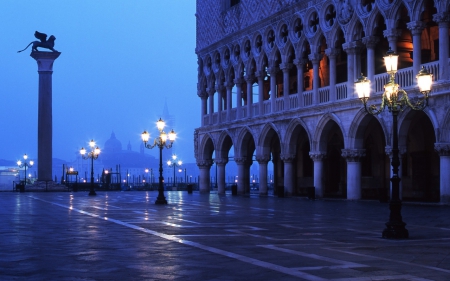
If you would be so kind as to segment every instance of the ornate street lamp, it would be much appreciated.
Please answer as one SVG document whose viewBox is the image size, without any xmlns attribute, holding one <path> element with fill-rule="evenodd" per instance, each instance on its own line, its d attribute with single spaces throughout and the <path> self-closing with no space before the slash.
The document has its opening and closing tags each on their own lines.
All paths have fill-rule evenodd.
<svg viewBox="0 0 450 281">
<path fill-rule="evenodd" d="M 30 160 L 27 162 L 28 157 L 27 154 L 24 154 L 23 157 L 24 161 L 23 162 L 20 160 L 17 161 L 17 164 L 19 168 L 25 168 L 24 173 L 24 186 L 26 185 L 27 177 L 27 176 L 26 172 L 27 168 L 31 168 L 34 164 L 34 161 L 32 160 Z"/>
<path fill-rule="evenodd" d="M 361 101 L 363 102 L 365 110 L 372 115 L 376 115 L 380 113 L 387 107 L 392 114 L 393 118 L 392 160 L 391 163 L 393 175 L 390 180 L 391 184 L 392 195 L 389 202 L 390 214 L 389 220 L 386 224 L 386 227 L 382 233 L 382 238 L 395 238 L 397 239 L 408 238 L 409 234 L 405 226 L 407 224 L 402 221 L 401 210 L 402 205 L 399 194 L 399 190 L 400 178 L 398 174 L 400 164 L 398 142 L 397 116 L 405 107 L 409 107 L 414 110 L 423 110 L 428 104 L 428 98 L 431 90 L 432 78 L 432 74 L 428 73 L 424 67 L 418 72 L 417 79 L 419 90 L 423 95 L 422 99 L 411 100 L 403 89 L 399 89 L 399 85 L 395 83 L 395 75 L 397 71 L 398 57 L 390 48 L 384 59 L 387 72 L 390 76 L 389 82 L 384 87 L 385 91 L 382 95 L 380 109 L 373 105 L 368 106 L 367 103 L 370 93 L 370 81 L 361 74 L 360 78 L 355 83 L 355 88 Z"/>
<path fill-rule="evenodd" d="M 168 160 L 167 163 L 167 164 L 169 167 L 173 167 L 174 171 L 174 187 L 176 184 L 176 177 L 175 172 L 177 167 L 181 167 L 182 163 L 182 161 L 181 160 L 175 161 L 177 160 L 177 156 L 176 155 L 172 155 L 172 160 Z"/>
<path fill-rule="evenodd" d="M 164 147 L 168 149 L 171 148 L 176 137 L 176 133 L 172 130 L 167 135 L 163 130 L 165 126 L 165 122 L 160 118 L 156 124 L 159 131 L 160 135 L 154 139 L 153 146 L 148 142 L 150 138 L 150 134 L 145 130 L 141 135 L 142 139 L 146 148 L 151 149 L 157 146 L 159 149 L 160 154 L 159 171 L 159 178 L 158 197 L 154 204 L 168 204 L 164 195 L 164 187 L 163 183 L 164 181 L 163 174 L 162 155 L 162 151 Z"/>
<path fill-rule="evenodd" d="M 98 159 L 99 153 L 100 155 L 100 150 L 93 140 L 89 141 L 89 146 L 91 150 L 90 152 L 87 152 L 85 148 L 82 147 L 80 150 L 80 153 L 83 159 L 91 159 L 91 182 L 89 195 L 91 196 L 95 196 L 96 194 L 95 190 L 94 189 L 94 160 Z"/>
</svg>

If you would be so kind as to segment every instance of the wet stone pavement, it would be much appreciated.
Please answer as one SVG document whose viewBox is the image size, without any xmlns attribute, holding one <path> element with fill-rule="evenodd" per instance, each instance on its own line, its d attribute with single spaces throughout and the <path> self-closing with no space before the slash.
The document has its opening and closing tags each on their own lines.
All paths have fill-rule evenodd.
<svg viewBox="0 0 450 281">
<path fill-rule="evenodd" d="M 0 280 L 268 280 L 450 280 L 450 206 L 435 205 L 403 204 L 402 214 L 410 234 L 408 240 L 388 240 L 380 238 L 389 214 L 388 204 L 374 201 L 318 200 L 312 202 L 304 198 L 289 198 L 204 194 L 180 192 L 165 192 L 169 205 L 154 205 L 157 191 L 105 192 L 91 198 L 85 193 L 54 192 L 0 193 Z"/>
</svg>

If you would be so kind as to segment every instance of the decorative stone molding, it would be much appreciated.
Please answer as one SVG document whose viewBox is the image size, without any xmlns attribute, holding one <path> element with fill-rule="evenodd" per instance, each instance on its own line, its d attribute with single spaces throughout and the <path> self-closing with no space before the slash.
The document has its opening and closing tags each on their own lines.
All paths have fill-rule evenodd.
<svg viewBox="0 0 450 281">
<path fill-rule="evenodd" d="M 304 59 L 294 59 L 293 62 L 297 67 L 298 68 L 302 68 L 303 66 L 304 65 L 308 63 L 308 60 Z"/>
<path fill-rule="evenodd" d="M 326 153 L 324 152 L 310 152 L 309 154 L 310 158 L 314 161 L 322 161 L 325 157 L 326 159 Z"/>
<path fill-rule="evenodd" d="M 435 149 L 439 155 L 440 156 L 450 156 L 450 143 L 435 143 Z"/>
<path fill-rule="evenodd" d="M 276 67 L 271 66 L 273 67 L 269 67 L 268 66 L 267 71 L 271 76 L 276 76 L 276 73 L 280 70 L 278 69 L 280 68 Z"/>
<path fill-rule="evenodd" d="M 228 163 L 228 159 L 216 158 L 215 160 L 214 158 L 214 163 L 220 166 L 222 165 L 226 165 Z"/>
<path fill-rule="evenodd" d="M 388 39 L 389 42 L 394 41 L 396 41 L 399 36 L 401 36 L 402 31 L 399 29 L 387 29 L 389 30 L 384 30 L 383 33 L 384 37 Z"/>
<path fill-rule="evenodd" d="M 268 74 L 264 71 L 256 71 L 255 74 L 256 78 L 259 79 L 264 79 L 267 75 Z"/>
<path fill-rule="evenodd" d="M 247 163 L 247 158 L 245 157 L 235 157 L 234 159 L 236 163 L 236 164 L 241 165 L 243 165 Z"/>
<path fill-rule="evenodd" d="M 359 162 L 361 157 L 363 157 L 367 154 L 365 154 L 365 149 L 341 149 L 342 153 L 341 156 L 348 162 Z"/>
<path fill-rule="evenodd" d="M 450 14 L 446 12 L 442 12 L 433 15 L 433 21 L 437 22 L 439 25 L 439 27 L 448 27 L 450 20 Z"/>
<path fill-rule="evenodd" d="M 260 164 L 267 164 L 270 160 L 271 159 L 270 155 L 256 155 L 256 161 Z"/>
<path fill-rule="evenodd" d="M 209 168 L 212 166 L 213 162 L 211 159 L 207 159 L 209 160 L 198 160 L 196 164 L 197 164 L 197 165 L 200 169 Z"/>
<path fill-rule="evenodd" d="M 427 25 L 423 22 L 419 21 L 415 21 L 407 23 L 407 28 L 411 31 L 412 35 L 421 35 L 421 34 L 423 30 L 426 26 Z"/>
<path fill-rule="evenodd" d="M 245 80 L 241 78 L 235 78 L 233 82 L 234 82 L 236 86 L 241 86 L 244 82 Z"/>
<path fill-rule="evenodd" d="M 350 21 L 354 13 L 354 11 L 353 4 L 349 3 L 349 1 L 341 0 L 339 0 L 337 4 L 337 16 L 338 20 L 340 23 L 345 25 L 346 24 Z"/>
<path fill-rule="evenodd" d="M 292 64 L 290 63 L 281 63 L 280 65 L 280 69 L 284 72 L 288 72 L 292 67 Z"/>
<path fill-rule="evenodd" d="M 206 88 L 206 92 L 207 92 L 209 96 L 213 96 L 216 91 L 215 87 L 210 87 L 212 88 Z"/>
<path fill-rule="evenodd" d="M 367 36 L 363 38 L 362 39 L 363 44 L 365 44 L 367 48 L 375 48 L 377 43 L 379 42 L 379 38 L 376 36 Z"/>
<path fill-rule="evenodd" d="M 296 155 L 294 154 L 282 154 L 281 153 L 280 158 L 284 163 L 292 163 L 295 158 Z"/>
<path fill-rule="evenodd" d="M 329 48 L 325 50 L 325 54 L 330 58 L 336 58 L 340 53 L 340 49 L 336 48 Z"/>
<path fill-rule="evenodd" d="M 253 84 L 253 83 L 255 80 L 255 76 L 253 75 L 246 75 L 244 78 L 247 83 Z"/>
<path fill-rule="evenodd" d="M 308 57 L 311 61 L 314 64 L 318 64 L 323 57 L 323 55 L 316 53 L 312 53 L 314 54 L 309 54 Z"/>
</svg>

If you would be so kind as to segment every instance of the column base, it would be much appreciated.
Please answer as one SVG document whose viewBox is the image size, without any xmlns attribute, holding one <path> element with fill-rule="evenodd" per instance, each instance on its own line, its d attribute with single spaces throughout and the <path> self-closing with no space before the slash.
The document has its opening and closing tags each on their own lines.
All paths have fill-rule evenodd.
<svg viewBox="0 0 450 281">
<path fill-rule="evenodd" d="M 382 232 L 382 238 L 391 239 L 406 239 L 409 237 L 409 233 L 407 229 L 405 227 L 406 223 L 403 223 L 393 224 L 389 222 L 387 223 L 386 224 L 387 228 Z"/>
</svg>

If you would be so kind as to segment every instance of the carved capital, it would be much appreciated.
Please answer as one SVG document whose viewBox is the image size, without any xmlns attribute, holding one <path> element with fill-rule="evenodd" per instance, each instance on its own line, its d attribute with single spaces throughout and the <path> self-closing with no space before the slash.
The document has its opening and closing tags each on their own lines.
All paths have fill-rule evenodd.
<svg viewBox="0 0 450 281">
<path fill-rule="evenodd" d="M 362 47 L 362 43 L 359 41 L 352 41 L 354 42 L 349 42 L 342 45 L 342 46 L 344 50 L 347 54 L 356 54 L 360 52 Z"/>
<path fill-rule="evenodd" d="M 440 156 L 450 156 L 450 143 L 435 143 L 435 149 L 439 155 Z"/>
<path fill-rule="evenodd" d="M 322 54 L 314 53 L 313 54 L 309 54 L 308 57 L 311 61 L 314 64 L 318 64 L 323 57 L 323 55 Z"/>
<path fill-rule="evenodd" d="M 266 71 L 256 71 L 255 74 L 256 78 L 259 79 L 263 79 L 265 78 L 267 74 Z"/>
<path fill-rule="evenodd" d="M 206 99 L 208 96 L 207 92 L 203 90 L 198 90 L 197 93 L 198 96 L 203 99 Z"/>
<path fill-rule="evenodd" d="M 450 14 L 446 12 L 442 12 L 433 15 L 433 21 L 437 22 L 439 26 L 445 28 L 449 26 L 450 18 Z"/>
<path fill-rule="evenodd" d="M 226 87 L 223 85 L 216 85 L 215 89 L 218 93 L 221 92 L 225 91 Z"/>
<path fill-rule="evenodd" d="M 423 22 L 419 21 L 415 21 L 407 23 L 407 28 L 411 31 L 412 35 L 421 35 L 421 34 L 423 30 L 426 26 L 427 25 Z"/>
<path fill-rule="evenodd" d="M 362 39 L 363 44 L 365 44 L 367 48 L 375 48 L 377 43 L 379 42 L 379 38 L 376 36 L 367 36 L 363 38 Z"/>
<path fill-rule="evenodd" d="M 206 168 L 210 168 L 212 166 L 213 162 L 213 161 L 209 159 L 207 160 L 198 160 L 196 164 L 197 164 L 198 167 L 202 169 Z"/>
<path fill-rule="evenodd" d="M 326 159 L 326 153 L 324 152 L 310 152 L 309 154 L 310 158 L 314 161 L 322 161 L 325 157 Z"/>
<path fill-rule="evenodd" d="M 270 154 L 266 155 L 256 155 L 256 161 L 261 164 L 267 164 L 270 160 L 271 159 Z"/>
<path fill-rule="evenodd" d="M 224 82 L 224 86 L 228 89 L 232 89 L 234 86 L 234 82 L 232 81 L 226 81 L 228 82 Z"/>
<path fill-rule="evenodd" d="M 244 82 L 245 80 L 241 78 L 236 78 L 232 81 L 234 82 L 236 86 L 241 86 Z"/>
<path fill-rule="evenodd" d="M 279 68 L 277 67 L 270 67 L 268 68 L 267 69 L 267 70 L 270 75 L 275 77 L 277 72 L 279 71 Z"/>
<path fill-rule="evenodd" d="M 234 159 L 236 163 L 236 164 L 241 165 L 242 165 L 246 164 L 247 160 L 246 157 L 235 157 Z"/>
<path fill-rule="evenodd" d="M 282 154 L 281 153 L 280 158 L 284 163 L 292 163 L 295 158 L 296 155 L 294 154 Z"/>
<path fill-rule="evenodd" d="M 325 54 L 330 58 L 335 58 L 339 55 L 341 50 L 337 48 L 329 48 L 325 50 Z"/>
<path fill-rule="evenodd" d="M 216 91 L 215 87 L 210 87 L 212 88 L 206 88 L 206 92 L 207 92 L 209 96 L 213 96 Z"/>
<path fill-rule="evenodd" d="M 308 60 L 304 59 L 295 59 L 294 61 L 293 59 L 293 63 L 297 66 L 298 69 L 302 69 L 304 67 L 302 66 L 308 63 Z"/>
<path fill-rule="evenodd" d="M 244 78 L 247 83 L 253 84 L 254 80 L 255 80 L 255 76 L 253 75 L 246 75 Z"/>
<path fill-rule="evenodd" d="M 399 29 L 387 29 L 389 30 L 384 30 L 383 33 L 384 37 L 388 39 L 388 41 L 396 41 L 397 39 L 397 37 L 401 36 L 402 31 Z"/>
<path fill-rule="evenodd" d="M 215 163 L 220 166 L 220 165 L 224 165 L 228 163 L 228 159 L 216 158 L 215 160 L 214 158 L 214 163 Z"/>
<path fill-rule="evenodd" d="M 365 155 L 365 149 L 341 149 L 342 153 L 341 156 L 348 162 L 359 162 L 361 157 L 364 157 Z"/>
<path fill-rule="evenodd" d="M 284 72 L 288 72 L 292 67 L 292 64 L 290 63 L 281 63 L 280 65 L 280 69 Z"/>
</svg>

